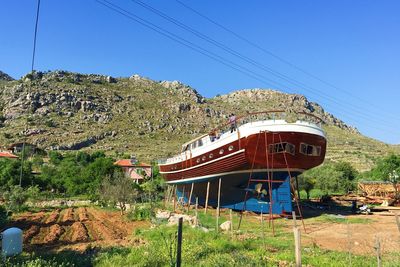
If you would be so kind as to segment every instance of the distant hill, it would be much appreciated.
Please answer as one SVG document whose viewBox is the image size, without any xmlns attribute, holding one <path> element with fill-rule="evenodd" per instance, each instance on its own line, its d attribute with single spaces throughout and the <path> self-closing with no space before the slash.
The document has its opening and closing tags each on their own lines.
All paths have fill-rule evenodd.
<svg viewBox="0 0 400 267">
<path fill-rule="evenodd" d="M 362 135 L 354 128 L 328 113 L 317 103 L 309 102 L 306 97 L 296 94 L 288 94 L 273 90 L 259 89 L 241 90 L 209 99 L 205 98 L 192 88 L 177 81 L 155 81 L 136 75 L 126 78 L 117 78 L 93 74 L 86 75 L 64 71 L 55 71 L 46 73 L 38 72 L 24 76 L 19 80 L 0 78 L 0 147 L 23 140 L 25 136 L 28 142 L 47 150 L 72 150 L 83 149 L 104 150 L 108 153 L 127 154 L 134 154 L 143 161 L 147 161 L 168 156 L 178 152 L 180 144 L 225 123 L 229 114 L 233 112 L 238 115 L 250 112 L 278 109 L 305 111 L 320 117 L 326 122 L 324 126 L 328 137 L 328 147 L 327 160 L 345 160 L 351 162 L 358 170 L 367 170 L 372 166 L 376 158 L 392 152 L 400 152 L 400 146 L 392 146 Z M 1 71 L 1 77 L 10 77 Z M 25 126 L 28 120 L 27 131 Z"/>
<path fill-rule="evenodd" d="M 5 73 L 1 71 L 0 72 L 0 80 L 9 81 L 15 80 L 12 78 L 12 77 Z"/>
</svg>

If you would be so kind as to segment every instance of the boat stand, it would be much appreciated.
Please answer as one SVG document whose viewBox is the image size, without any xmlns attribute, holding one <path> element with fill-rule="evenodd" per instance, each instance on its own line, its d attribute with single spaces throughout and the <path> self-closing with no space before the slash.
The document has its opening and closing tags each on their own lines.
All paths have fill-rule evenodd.
<svg viewBox="0 0 400 267">
<path fill-rule="evenodd" d="M 275 135 L 277 135 L 279 142 L 279 144 L 283 147 L 282 139 L 280 133 L 275 133 L 267 131 L 260 131 L 257 141 L 255 150 L 257 151 L 260 142 L 260 137 L 264 137 L 265 151 L 265 157 L 267 168 L 267 175 L 266 179 L 253 179 L 253 173 L 256 153 L 254 153 L 251 169 L 244 198 L 244 204 L 240 212 L 240 216 L 237 230 L 239 230 L 241 225 L 244 210 L 246 209 L 246 204 L 251 183 L 258 182 L 262 186 L 255 185 L 255 191 L 260 194 L 268 194 L 269 198 L 269 225 L 272 229 L 273 236 L 275 236 L 274 216 L 272 192 L 273 183 L 280 183 L 284 181 L 278 180 L 274 180 L 273 176 L 274 174 L 273 170 L 274 162 L 274 153 L 270 153 L 268 147 L 267 133 L 272 134 L 272 143 L 275 144 Z M 292 183 L 293 177 L 290 171 L 289 165 L 287 159 L 286 154 L 282 153 L 284 158 L 289 178 L 290 190 L 292 191 L 293 195 L 297 208 L 298 212 L 298 216 L 294 215 L 301 220 L 305 233 L 306 231 L 301 208 L 296 191 Z M 263 183 L 267 183 L 268 187 L 268 193 L 265 189 L 261 191 Z M 259 202 L 260 205 L 267 204 L 264 202 Z M 269 154 L 271 154 L 271 163 L 269 158 Z M 282 213 L 277 215 L 282 216 Z M 297 177 L 295 177 L 295 178 L 297 182 Z"/>
</svg>

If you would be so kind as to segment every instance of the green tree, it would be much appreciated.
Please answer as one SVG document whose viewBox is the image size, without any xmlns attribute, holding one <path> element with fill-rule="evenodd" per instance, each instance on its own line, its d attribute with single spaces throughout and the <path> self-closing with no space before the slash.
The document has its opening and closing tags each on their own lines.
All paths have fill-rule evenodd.
<svg viewBox="0 0 400 267">
<path fill-rule="evenodd" d="M 340 193 L 347 193 L 355 188 L 355 181 L 358 174 L 356 170 L 349 163 L 345 162 L 339 162 L 337 163 L 326 163 L 323 165 L 312 169 L 307 171 L 302 174 L 299 180 L 299 185 L 301 189 L 305 190 L 308 197 L 310 191 L 314 188 L 322 190 L 325 194 Z"/>
<path fill-rule="evenodd" d="M 116 169 L 113 159 L 104 157 L 96 157 L 94 161 L 87 166 L 82 171 L 81 175 L 84 182 L 84 186 L 83 190 L 89 195 L 92 200 L 99 200 L 99 189 L 103 180 L 107 177 L 112 176 Z"/>
<path fill-rule="evenodd" d="M 139 197 L 140 193 L 140 189 L 139 185 L 134 182 L 131 178 L 126 176 L 123 172 L 116 172 L 111 176 L 107 176 L 103 181 L 100 190 L 102 199 L 106 202 L 114 206 L 118 205 L 121 211 L 121 215 L 123 215 L 126 209 L 126 204 L 130 203 L 134 203 L 137 198 Z"/>
<path fill-rule="evenodd" d="M 359 174 L 358 172 L 350 163 L 341 161 L 335 164 L 334 167 L 336 171 L 340 172 L 342 181 L 341 186 L 341 191 L 348 192 L 354 190 L 356 185 L 356 180 Z"/>
<path fill-rule="evenodd" d="M 7 210 L 12 211 L 21 211 L 23 206 L 28 199 L 29 195 L 28 195 L 27 191 L 18 185 L 14 186 L 11 186 L 9 190 L 3 193 L 3 197 L 5 201 Z"/>
<path fill-rule="evenodd" d="M 312 189 L 314 189 L 316 181 L 314 174 L 310 171 L 303 174 L 298 177 L 299 186 L 299 190 L 303 190 L 306 192 L 307 198 L 308 200 L 310 197 L 310 193 Z"/>
<path fill-rule="evenodd" d="M 12 159 L 0 159 L 0 186 L 4 188 L 9 188 L 15 185 L 19 185 L 20 178 L 21 172 L 21 161 Z M 22 187 L 26 187 L 32 185 L 33 181 L 32 170 L 32 166 L 31 162 L 24 161 L 22 172 Z"/>
<path fill-rule="evenodd" d="M 376 166 L 372 169 L 370 173 L 373 180 L 381 180 L 390 182 L 393 186 L 395 193 L 395 199 L 398 200 L 400 199 L 398 188 L 398 185 L 400 181 L 400 155 L 397 155 L 393 154 L 378 160 L 378 161 Z"/>
<path fill-rule="evenodd" d="M 102 180 L 107 176 L 112 175 L 115 169 L 114 160 L 105 156 L 104 152 L 101 151 L 90 154 L 86 152 L 68 153 L 63 155 L 57 152 L 50 152 L 49 155 L 50 159 L 49 164 L 43 164 L 41 169 L 40 180 L 41 187 L 70 195 L 87 194 L 92 200 L 98 200 L 99 196 L 98 193 Z"/>
<path fill-rule="evenodd" d="M 50 164 L 56 165 L 60 163 L 63 159 L 63 155 L 60 153 L 56 151 L 50 151 L 48 154 L 50 160 L 49 161 Z"/>
</svg>

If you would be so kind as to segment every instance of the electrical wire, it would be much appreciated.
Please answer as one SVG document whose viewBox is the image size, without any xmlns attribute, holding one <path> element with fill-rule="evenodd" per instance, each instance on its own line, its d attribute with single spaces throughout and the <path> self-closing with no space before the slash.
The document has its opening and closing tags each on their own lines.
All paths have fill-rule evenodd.
<svg viewBox="0 0 400 267">
<path fill-rule="evenodd" d="M 40 0 L 38 0 L 37 3 L 36 13 L 35 26 L 33 42 L 33 47 L 31 63 L 31 74 L 33 74 L 34 68 L 36 50 L 37 36 L 38 25 L 40 8 Z M 25 136 L 22 144 L 21 159 L 20 175 L 19 180 L 19 186 L 22 186 L 23 166 L 25 156 L 26 136 Z M 29 95 L 31 87 L 33 77 L 32 77 L 30 82 L 30 86 L 28 86 L 28 95 Z M 25 133 L 26 133 L 28 126 L 28 118 L 27 116 L 25 127 Z M 28 108 L 28 112 L 30 111 Z"/>
<path fill-rule="evenodd" d="M 95 0 L 100 4 L 142 25 L 164 36 L 185 46 L 206 56 L 220 63 L 244 74 L 250 77 L 267 84 L 277 84 L 281 86 L 286 87 L 286 86 L 282 84 L 267 78 L 266 77 L 254 72 L 249 69 L 237 64 L 210 51 L 199 46 L 192 42 L 185 39 L 150 22 L 130 12 L 125 9 L 110 2 L 106 0 Z M 366 120 L 370 121 L 370 118 L 366 118 Z"/>
<path fill-rule="evenodd" d="M 382 112 L 382 107 L 380 107 L 371 102 L 367 101 L 359 96 L 354 95 L 343 89 L 329 82 L 328 82 L 321 78 L 313 74 L 283 58 L 268 50 L 262 47 L 256 43 L 246 38 L 214 20 L 207 16 L 201 13 L 188 5 L 179 0 L 175 0 L 177 3 L 206 20 L 220 28 L 246 43 L 256 48 L 266 54 L 293 68 L 294 69 L 328 86 L 344 93 L 353 98 L 358 100 L 362 100 L 362 102 L 374 107 L 378 110 Z M 398 119 L 398 117 L 393 115 L 391 113 L 385 114 L 390 116 L 393 118 Z"/>
<path fill-rule="evenodd" d="M 183 29 L 206 41 L 239 58 L 265 71 L 294 85 L 298 86 L 304 90 L 314 92 L 314 94 L 324 97 L 335 103 L 335 104 L 345 108 L 345 111 L 352 110 L 359 116 L 363 116 L 367 121 L 371 121 L 371 115 L 366 114 L 362 112 L 358 109 L 353 106 L 353 103 L 349 103 L 347 106 L 342 103 L 346 101 L 339 101 L 332 97 L 326 94 L 322 93 L 315 89 L 303 83 L 289 77 L 284 74 L 278 72 L 244 55 L 239 52 L 232 49 L 210 37 L 202 33 L 171 17 L 159 10 L 139 0 L 130 0 L 133 2 L 163 18 Z M 382 118 L 377 116 L 375 119 L 376 122 L 382 123 Z M 386 124 L 391 126 L 393 122 L 388 122 L 387 120 Z"/>
</svg>

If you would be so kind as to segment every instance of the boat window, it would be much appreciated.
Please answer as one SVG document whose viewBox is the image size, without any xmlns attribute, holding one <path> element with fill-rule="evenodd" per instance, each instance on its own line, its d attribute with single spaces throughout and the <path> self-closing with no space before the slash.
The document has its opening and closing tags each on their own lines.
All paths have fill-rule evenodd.
<svg viewBox="0 0 400 267">
<path fill-rule="evenodd" d="M 182 151 L 186 151 L 189 150 L 189 145 L 185 145 L 187 146 L 184 146 Z"/>
<path fill-rule="evenodd" d="M 206 160 L 206 156 L 203 156 L 202 159 L 202 161 L 205 161 Z"/>
<path fill-rule="evenodd" d="M 213 158 L 213 154 L 211 152 L 209 155 L 210 160 L 211 159 Z"/>
<path fill-rule="evenodd" d="M 231 145 L 231 146 L 228 147 L 228 150 L 231 151 L 235 148 Z"/>
<path fill-rule="evenodd" d="M 314 156 L 320 156 L 321 152 L 321 148 L 320 146 L 316 146 L 303 143 L 301 143 L 300 146 L 300 153 L 305 154 L 303 155 Z"/>
<path fill-rule="evenodd" d="M 200 163 L 200 158 L 199 158 L 195 161 L 198 163 Z"/>
<path fill-rule="evenodd" d="M 219 153 L 221 156 L 224 152 L 224 149 L 220 149 Z"/>
<path fill-rule="evenodd" d="M 283 143 L 270 144 L 269 147 L 269 152 L 270 154 L 281 153 L 285 152 L 294 155 L 295 153 L 295 147 L 293 144 L 285 142 L 281 142 Z"/>
<path fill-rule="evenodd" d="M 191 144 L 191 148 L 194 149 L 197 147 L 197 142 L 195 142 Z"/>
<path fill-rule="evenodd" d="M 199 141 L 198 139 L 198 143 L 197 146 L 199 147 L 203 145 L 203 142 L 201 138 Z"/>
</svg>

